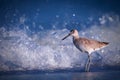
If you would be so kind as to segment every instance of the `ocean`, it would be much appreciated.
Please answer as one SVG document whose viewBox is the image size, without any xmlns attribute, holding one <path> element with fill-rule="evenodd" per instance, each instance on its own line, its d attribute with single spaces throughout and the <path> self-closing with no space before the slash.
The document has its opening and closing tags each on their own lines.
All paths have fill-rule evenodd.
<svg viewBox="0 0 120 80">
<path fill-rule="evenodd" d="M 120 75 L 120 16 L 119 1 L 105 0 L 92 0 L 88 1 L 82 0 L 11 0 L 11 2 L 8 0 L 0 0 L 0 80 L 57 80 L 120 80 L 119 73 Z M 63 41 L 61 39 L 69 33 L 71 29 L 77 29 L 80 37 L 83 37 L 105 42 L 109 42 L 108 46 L 102 49 L 91 54 L 91 63 L 90 72 L 84 72 L 84 68 L 88 58 L 87 54 L 79 51 L 74 45 L 71 37 L 69 37 Z"/>
<path fill-rule="evenodd" d="M 120 75 L 120 71 L 102 71 L 98 72 L 56 72 L 42 73 L 30 73 L 32 74 L 25 73 L 13 74 L 15 73 L 7 75 L 2 75 L 0 76 L 0 80 L 120 80 L 120 76 L 118 75 Z"/>
</svg>

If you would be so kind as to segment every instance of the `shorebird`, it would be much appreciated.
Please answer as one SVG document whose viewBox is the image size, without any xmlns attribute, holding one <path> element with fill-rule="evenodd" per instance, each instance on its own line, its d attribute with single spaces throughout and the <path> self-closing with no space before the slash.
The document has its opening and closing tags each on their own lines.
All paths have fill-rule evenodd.
<svg viewBox="0 0 120 80">
<path fill-rule="evenodd" d="M 73 42 L 77 49 L 79 49 L 81 52 L 86 53 L 87 53 L 88 57 L 87 63 L 86 63 L 85 67 L 85 71 L 88 72 L 89 72 L 90 67 L 91 57 L 90 58 L 91 53 L 95 52 L 96 51 L 101 49 L 102 48 L 106 47 L 109 43 L 107 42 L 103 42 L 91 39 L 90 39 L 79 37 L 78 31 L 74 29 L 75 30 L 71 30 L 69 34 L 62 39 L 63 40 L 70 36 L 73 36 Z"/>
</svg>

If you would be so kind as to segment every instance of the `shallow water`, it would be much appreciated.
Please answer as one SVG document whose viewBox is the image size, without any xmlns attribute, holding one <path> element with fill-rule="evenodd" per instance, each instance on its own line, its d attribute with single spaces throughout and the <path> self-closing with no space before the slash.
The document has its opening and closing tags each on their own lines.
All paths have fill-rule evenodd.
<svg viewBox="0 0 120 80">
<path fill-rule="evenodd" d="M 0 80 L 120 80 L 120 76 L 118 75 L 120 75 L 120 71 L 107 71 L 105 72 L 65 72 L 61 73 L 63 72 L 55 73 L 45 73 L 31 74 L 23 74 L 25 73 L 18 75 L 11 75 L 13 74 L 9 75 L 2 75 L 0 76 Z"/>
</svg>

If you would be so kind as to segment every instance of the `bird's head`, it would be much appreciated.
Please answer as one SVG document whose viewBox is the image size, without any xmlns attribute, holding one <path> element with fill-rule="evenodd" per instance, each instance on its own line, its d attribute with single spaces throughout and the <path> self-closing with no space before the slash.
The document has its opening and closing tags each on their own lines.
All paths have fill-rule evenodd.
<svg viewBox="0 0 120 80">
<path fill-rule="evenodd" d="M 79 36 L 78 33 L 78 31 L 74 29 L 72 30 L 71 30 L 69 34 L 65 36 L 62 40 L 66 39 L 67 37 L 72 36 L 74 37 Z"/>
</svg>

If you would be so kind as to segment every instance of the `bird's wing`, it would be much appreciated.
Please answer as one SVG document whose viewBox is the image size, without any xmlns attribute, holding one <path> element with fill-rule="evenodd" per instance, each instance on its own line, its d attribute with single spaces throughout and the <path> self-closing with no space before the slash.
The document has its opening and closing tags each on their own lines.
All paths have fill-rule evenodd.
<svg viewBox="0 0 120 80">
<path fill-rule="evenodd" d="M 102 42 L 95 40 L 85 38 L 81 38 L 80 41 L 82 45 L 84 45 L 85 50 L 89 52 L 93 52 L 92 51 L 98 50 L 108 45 L 110 43 L 106 42 Z"/>
</svg>

